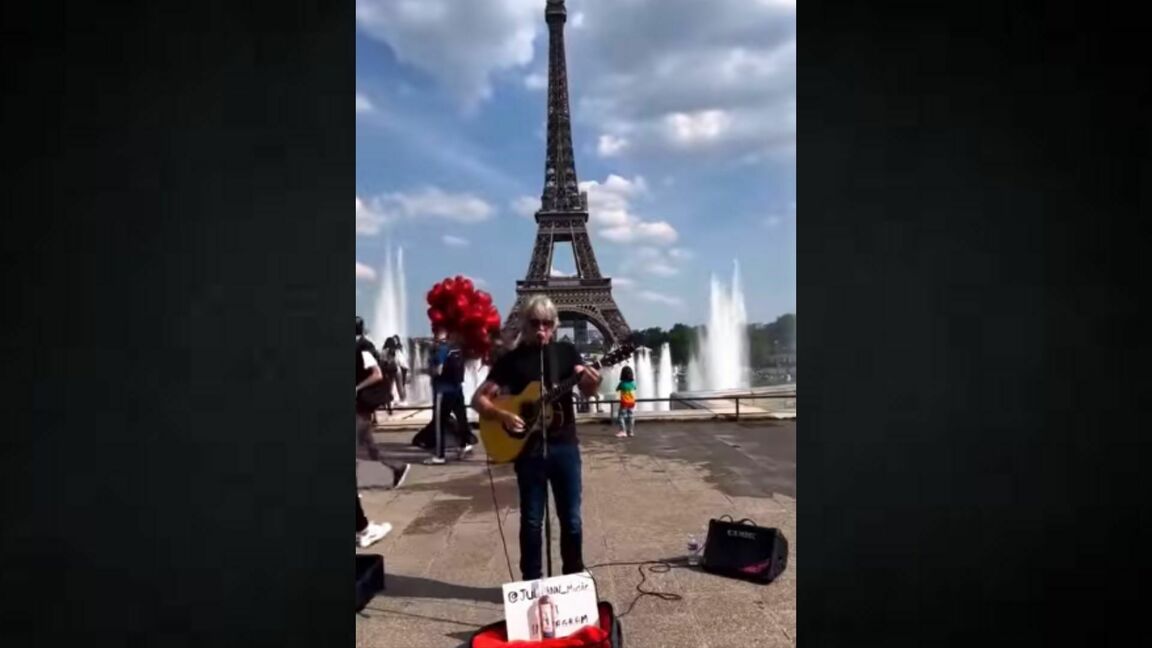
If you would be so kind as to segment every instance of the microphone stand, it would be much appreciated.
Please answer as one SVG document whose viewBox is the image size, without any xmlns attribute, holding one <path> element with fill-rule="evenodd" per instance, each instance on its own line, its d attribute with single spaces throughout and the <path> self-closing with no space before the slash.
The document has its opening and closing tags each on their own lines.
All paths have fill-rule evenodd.
<svg viewBox="0 0 1152 648">
<path fill-rule="evenodd" d="M 541 389 L 539 408 L 541 427 L 542 450 L 545 494 L 544 495 L 544 519 L 547 577 L 551 578 L 553 574 L 552 560 L 551 521 L 549 500 L 550 500 L 547 429 L 550 421 L 546 420 L 544 407 L 547 395 L 545 389 Z M 544 359 L 545 345 L 541 345 L 540 356 L 540 366 L 541 386 L 546 385 Z"/>
</svg>

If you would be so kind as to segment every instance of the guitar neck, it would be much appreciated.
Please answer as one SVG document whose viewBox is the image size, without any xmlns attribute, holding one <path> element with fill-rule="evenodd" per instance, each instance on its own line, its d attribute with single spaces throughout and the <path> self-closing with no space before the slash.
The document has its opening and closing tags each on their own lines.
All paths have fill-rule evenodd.
<svg viewBox="0 0 1152 648">
<path fill-rule="evenodd" d="M 569 393 L 578 383 L 582 375 L 579 373 L 576 374 L 562 381 L 550 390 L 549 395 L 547 399 L 549 403 L 554 403 L 558 400 L 565 394 Z M 589 364 L 594 369 L 600 369 L 602 364 L 598 361 Z"/>
<path fill-rule="evenodd" d="M 617 349 L 595 361 L 586 364 L 591 368 L 598 370 L 604 367 L 613 366 L 633 353 L 634 347 L 627 345 Z M 546 399 L 549 404 L 555 403 L 559 398 L 568 393 L 575 387 L 582 377 L 581 372 L 576 374 L 560 382 L 550 390 Z"/>
</svg>

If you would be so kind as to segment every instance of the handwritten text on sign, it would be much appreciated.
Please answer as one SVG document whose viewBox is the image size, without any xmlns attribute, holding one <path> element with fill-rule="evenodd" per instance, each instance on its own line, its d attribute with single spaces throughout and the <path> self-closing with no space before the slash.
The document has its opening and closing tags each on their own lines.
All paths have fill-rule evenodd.
<svg viewBox="0 0 1152 648">
<path fill-rule="evenodd" d="M 588 572 L 549 578 L 503 584 L 504 606 L 509 641 L 539 641 L 547 631 L 554 637 L 566 637 L 588 625 L 594 625 L 599 622 L 598 601 L 594 582 Z M 540 603 L 546 604 L 542 610 Z"/>
</svg>

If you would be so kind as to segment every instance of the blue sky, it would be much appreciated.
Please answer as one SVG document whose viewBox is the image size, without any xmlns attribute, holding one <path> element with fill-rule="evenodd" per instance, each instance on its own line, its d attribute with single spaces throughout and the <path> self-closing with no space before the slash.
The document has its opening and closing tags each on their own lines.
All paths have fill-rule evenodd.
<svg viewBox="0 0 1152 648">
<path fill-rule="evenodd" d="M 589 227 L 601 271 L 614 279 L 614 296 L 632 328 L 706 322 L 710 275 L 730 280 L 734 260 L 739 260 L 749 319 L 766 322 L 795 309 L 795 1 L 789 0 L 568 0 L 567 52 L 577 174 L 591 202 Z M 491 294 L 503 317 L 514 300 L 514 282 L 526 273 L 535 232 L 534 213 L 543 183 L 547 42 L 543 0 L 357 0 L 357 309 L 371 321 L 389 246 L 403 246 L 409 304 L 408 331 L 417 335 L 428 329 L 422 296 L 438 279 L 457 274 L 472 276 Z M 572 273 L 571 252 L 557 247 L 556 272 Z"/>
</svg>

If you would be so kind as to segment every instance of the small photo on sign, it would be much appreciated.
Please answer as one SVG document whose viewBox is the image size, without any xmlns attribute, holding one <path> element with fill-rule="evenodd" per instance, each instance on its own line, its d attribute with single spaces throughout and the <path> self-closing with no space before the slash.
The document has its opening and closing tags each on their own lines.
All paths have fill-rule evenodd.
<svg viewBox="0 0 1152 648">
<path fill-rule="evenodd" d="M 587 626 L 599 623 L 598 600 L 594 582 L 590 574 L 586 572 L 537 580 L 508 583 L 503 585 L 503 595 L 508 641 L 535 641 L 568 636 Z"/>
</svg>

